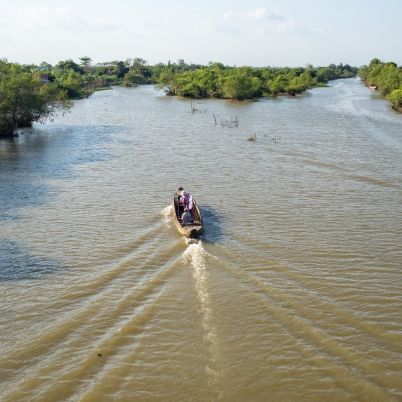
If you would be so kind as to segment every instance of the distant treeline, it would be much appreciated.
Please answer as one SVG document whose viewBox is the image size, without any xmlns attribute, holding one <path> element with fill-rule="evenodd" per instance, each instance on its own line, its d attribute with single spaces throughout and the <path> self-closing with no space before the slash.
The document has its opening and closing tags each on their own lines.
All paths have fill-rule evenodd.
<svg viewBox="0 0 402 402">
<path fill-rule="evenodd" d="M 220 63 L 212 63 L 208 65 L 188 64 L 181 60 L 174 63 L 160 63 L 150 66 L 144 59 L 138 58 L 93 64 L 91 58 L 82 56 L 78 64 L 71 59 L 62 61 L 54 65 L 44 62 L 38 65 L 22 65 L 4 60 L 0 60 L 0 136 L 11 135 L 18 128 L 31 126 L 33 121 L 38 121 L 55 114 L 57 110 L 71 107 L 70 99 L 80 99 L 91 95 L 94 91 L 108 88 L 115 85 L 134 86 L 141 84 L 154 84 L 165 90 L 166 94 L 195 98 L 253 99 L 262 96 L 295 95 L 313 87 L 324 85 L 329 80 L 356 76 L 357 68 L 342 64 L 336 65 L 332 64 L 327 67 L 318 67 L 308 66 L 304 68 L 248 67 L 236 67 L 226 66 Z"/>
<path fill-rule="evenodd" d="M 197 66 L 197 68 L 187 68 L 191 66 L 183 65 L 183 69 L 175 69 L 170 66 L 164 66 L 154 81 L 165 89 L 168 94 L 194 98 L 254 99 L 262 96 L 293 95 L 301 93 L 310 88 L 323 85 L 332 79 L 354 77 L 358 69 L 347 65 L 331 65 L 327 67 L 320 67 L 316 68 L 312 66 L 293 68 L 285 67 L 281 68 L 267 67 L 256 68 L 250 67 L 231 67 L 218 63 L 211 63 L 207 66 Z"/>
<path fill-rule="evenodd" d="M 358 72 L 359 77 L 369 86 L 377 90 L 388 99 L 394 109 L 402 111 L 402 66 L 398 67 L 396 63 L 392 62 L 383 62 L 376 58 L 371 61 L 369 65 L 361 67 Z"/>
</svg>

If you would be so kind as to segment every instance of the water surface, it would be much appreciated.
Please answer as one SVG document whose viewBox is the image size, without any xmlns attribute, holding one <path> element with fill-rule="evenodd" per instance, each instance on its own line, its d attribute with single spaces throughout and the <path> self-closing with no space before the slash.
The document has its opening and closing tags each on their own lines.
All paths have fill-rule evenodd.
<svg viewBox="0 0 402 402">
<path fill-rule="evenodd" d="M 283 98 L 254 102 L 196 101 L 197 112 L 191 113 L 190 101 L 166 96 L 152 87 L 116 88 L 77 102 L 71 112 L 10 141 L 0 141 L 0 399 L 6 401 L 36 400 L 41 401 L 187 401 L 396 401 L 402 399 L 402 245 L 402 118 L 355 79 L 333 81 L 330 88 L 316 88 L 300 98 Z M 206 232 L 198 244 L 189 244 L 179 236 L 171 220 L 170 202 L 173 190 L 180 185 L 192 192 L 203 210 Z M 238 128 L 221 124 L 238 116 Z M 257 142 L 246 140 L 256 133 Z"/>
</svg>

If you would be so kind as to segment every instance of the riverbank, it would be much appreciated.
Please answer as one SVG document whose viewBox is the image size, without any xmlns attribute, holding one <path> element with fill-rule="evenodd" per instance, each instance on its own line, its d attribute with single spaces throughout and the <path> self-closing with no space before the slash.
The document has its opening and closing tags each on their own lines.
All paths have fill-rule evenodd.
<svg viewBox="0 0 402 402">
<path fill-rule="evenodd" d="M 56 114 L 58 110 L 67 109 L 72 105 L 67 101 L 90 97 L 96 91 L 103 91 L 119 84 L 130 87 L 142 84 L 153 84 L 163 89 L 167 95 L 175 95 L 193 99 L 212 98 L 243 100 L 251 100 L 266 96 L 295 96 L 311 88 L 324 85 L 331 79 L 352 77 L 356 75 L 357 68 L 342 64 L 325 67 L 315 67 L 311 66 L 290 68 L 286 67 L 240 67 L 228 66 L 221 63 L 212 63 L 205 65 L 186 64 L 182 59 L 175 63 L 148 65 L 144 59 L 138 59 L 90 65 L 91 59 L 83 56 L 80 65 L 69 59 L 61 61 L 54 66 L 44 62 L 39 65 L 22 65 L 4 60 L 0 60 L 0 136 L 11 136 L 19 128 L 31 126 L 33 122 L 41 121 Z M 14 95 L 23 92 L 23 97 Z"/>
<path fill-rule="evenodd" d="M 391 95 L 386 96 L 382 95 L 377 86 L 371 84 L 367 81 L 362 81 L 362 83 L 371 90 L 377 92 L 378 94 L 384 101 L 388 101 L 389 104 L 392 109 L 399 113 L 402 113 L 402 100 L 401 102 L 397 100 L 393 102 L 391 98 L 392 92 Z"/>
<path fill-rule="evenodd" d="M 374 90 L 378 91 L 391 105 L 393 109 L 399 112 L 402 112 L 402 66 L 398 67 L 396 63 L 390 62 L 385 63 L 376 58 L 371 60 L 370 64 L 361 67 L 357 73 L 365 85 Z"/>
</svg>

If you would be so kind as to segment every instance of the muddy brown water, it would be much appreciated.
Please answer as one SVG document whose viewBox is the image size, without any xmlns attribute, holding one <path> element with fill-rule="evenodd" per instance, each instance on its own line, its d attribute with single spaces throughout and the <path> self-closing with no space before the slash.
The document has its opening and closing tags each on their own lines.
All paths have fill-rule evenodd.
<svg viewBox="0 0 402 402">
<path fill-rule="evenodd" d="M 0 141 L 0 401 L 397 401 L 402 399 L 402 115 L 394 112 L 356 79 L 333 81 L 331 87 L 311 90 L 305 96 L 247 103 L 206 100 L 192 102 L 197 111 L 192 114 L 190 101 L 165 96 L 151 86 L 100 92 L 88 99 L 75 102 L 72 111 L 11 141 Z M 179 184 L 195 196 L 204 214 L 205 233 L 198 243 L 190 244 L 179 236 L 171 220 L 170 197 Z M 238 116 L 238 127 L 229 123 Z M 247 141 L 255 133 L 257 141 Z"/>
</svg>

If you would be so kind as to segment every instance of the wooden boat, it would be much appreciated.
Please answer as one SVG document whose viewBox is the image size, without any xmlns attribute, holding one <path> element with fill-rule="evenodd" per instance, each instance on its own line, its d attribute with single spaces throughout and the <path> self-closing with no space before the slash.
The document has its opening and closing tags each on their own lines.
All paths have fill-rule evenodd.
<svg viewBox="0 0 402 402">
<path fill-rule="evenodd" d="M 178 205 L 175 196 L 173 200 L 174 222 L 179 232 L 179 233 L 190 238 L 195 238 L 199 236 L 203 231 L 203 223 L 201 213 L 195 200 L 193 198 L 193 208 L 191 212 L 192 220 L 190 224 L 184 224 L 181 217 L 183 212 L 182 206 Z"/>
</svg>

